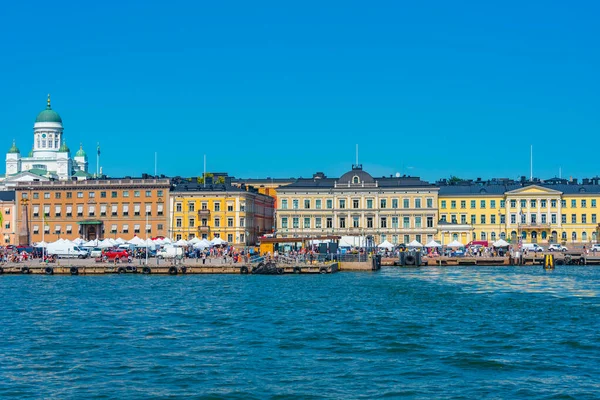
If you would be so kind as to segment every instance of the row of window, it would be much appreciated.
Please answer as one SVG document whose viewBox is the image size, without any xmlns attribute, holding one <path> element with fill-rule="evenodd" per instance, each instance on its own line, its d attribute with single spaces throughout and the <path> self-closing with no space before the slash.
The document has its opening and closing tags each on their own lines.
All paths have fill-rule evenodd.
<svg viewBox="0 0 600 400">
<path fill-rule="evenodd" d="M 519 200 L 520 208 L 525 208 L 529 205 L 530 208 L 537 208 L 538 200 L 535 199 L 529 200 Z M 549 200 L 550 208 L 557 208 L 557 199 Z M 548 200 L 539 200 L 540 208 L 546 208 L 548 204 Z M 580 208 L 587 208 L 587 199 L 580 199 Z M 450 200 L 450 209 L 456 209 L 458 204 L 456 200 Z M 467 200 L 460 200 L 460 209 L 467 209 Z M 486 205 L 488 204 L 488 200 L 480 200 L 480 209 L 486 209 Z M 509 200 L 510 208 L 517 208 L 517 200 Z M 447 200 L 441 200 L 440 209 L 447 209 Z M 489 200 L 490 209 L 496 209 L 496 200 Z M 470 209 L 475 209 L 477 204 L 477 200 L 470 200 Z M 577 199 L 572 199 L 570 203 L 572 208 L 577 208 Z M 596 199 L 590 199 L 591 208 L 595 208 L 597 205 Z M 506 204 L 506 200 L 500 200 L 499 203 L 500 208 L 505 208 Z M 561 207 L 566 208 L 567 206 L 567 200 L 561 200 Z"/>
<path fill-rule="evenodd" d="M 234 235 L 232 234 L 227 234 L 227 242 L 230 243 L 235 243 L 234 240 Z M 239 239 L 238 243 L 245 243 L 246 238 L 244 234 L 240 234 L 238 238 Z M 184 237 L 181 233 L 177 233 L 176 235 L 175 233 L 175 239 L 176 241 L 180 240 Z M 197 236 L 194 235 L 196 234 L 191 233 L 187 235 L 187 240 L 190 240 Z M 209 239 L 208 234 L 204 233 L 202 233 L 200 238 L 203 239 Z M 217 238 L 220 237 L 220 233 L 215 233 L 213 238 Z"/>
<path fill-rule="evenodd" d="M 187 212 L 195 212 L 195 202 L 190 201 L 187 205 Z M 217 212 L 221 212 L 221 202 L 213 202 L 213 211 Z M 183 204 L 179 202 L 175 203 L 175 212 L 182 212 L 183 208 Z M 200 210 L 204 211 L 208 211 L 208 202 L 202 202 Z M 229 213 L 234 211 L 234 205 L 229 203 L 226 205 L 226 209 Z M 239 212 L 246 212 L 246 207 L 245 202 L 240 203 L 240 207 Z"/>
<path fill-rule="evenodd" d="M 363 208 L 370 209 L 374 209 L 375 203 L 375 199 L 360 199 L 360 198 L 348 200 L 340 198 L 341 199 L 337 199 L 337 208 L 342 209 L 350 208 L 355 209 L 359 209 Z M 312 209 L 314 203 L 314 209 L 323 209 L 323 199 L 305 199 L 302 201 L 303 209 Z M 385 209 L 389 206 L 394 209 L 399 208 L 400 199 L 396 198 L 391 199 L 379 199 L 379 209 Z M 403 208 L 407 209 L 411 208 L 411 198 L 403 198 L 401 203 Z M 333 209 L 334 205 L 334 199 L 325 199 L 325 209 Z M 413 207 L 412 208 L 422 208 L 422 198 L 414 198 Z M 300 199 L 292 199 L 291 204 L 293 209 L 300 209 Z M 425 202 L 427 208 L 434 208 L 433 198 L 427 198 Z M 288 209 L 289 207 L 288 199 L 281 199 L 281 209 Z"/>
<path fill-rule="evenodd" d="M 71 234 L 73 231 L 73 225 L 66 225 L 64 231 L 63 230 L 61 225 L 54 225 L 53 231 L 49 225 L 44 225 L 43 227 L 45 234 L 50 234 L 51 232 L 57 234 Z M 129 224 L 122 224 L 120 232 L 117 224 L 112 224 L 109 232 L 112 234 L 122 233 L 125 234 L 130 233 L 130 228 Z M 133 233 L 140 233 L 141 225 L 139 224 L 133 224 Z M 40 225 L 33 225 L 33 234 L 40 234 Z M 152 231 L 152 227 L 150 223 L 145 226 L 145 232 L 148 233 Z M 157 230 L 160 231 L 164 230 L 164 224 L 157 224 Z M 105 233 L 105 230 L 103 226 L 103 233 Z"/>
<path fill-rule="evenodd" d="M 430 228 L 434 227 L 434 217 L 426 217 L 424 220 L 421 216 L 411 217 L 406 216 L 401 218 L 397 217 L 380 217 L 378 222 L 377 227 L 382 228 L 400 228 L 400 220 L 402 224 L 401 228 L 424 228 L 423 223 L 425 220 L 425 227 Z M 313 228 L 317 229 L 328 228 L 334 228 L 334 217 L 323 218 L 319 217 L 312 218 L 308 217 L 301 218 L 297 217 L 292 217 L 290 226 L 288 217 L 281 217 L 281 228 L 285 228 L 300 229 L 300 221 L 302 221 L 302 229 L 308 229 Z M 337 218 L 337 224 L 336 228 L 375 228 L 375 222 L 373 217 L 366 217 L 366 225 L 362 225 L 360 217 L 356 216 L 351 218 L 341 217 Z"/>
<path fill-rule="evenodd" d="M 76 193 L 76 198 L 84 198 L 86 192 L 89 199 L 96 198 L 96 192 L 92 191 L 84 192 L 80 191 Z M 57 191 L 53 193 L 55 199 L 61 199 L 63 193 L 65 194 L 65 198 L 73 198 L 73 192 L 64 192 Z M 44 199 L 51 199 L 51 193 L 47 192 L 39 193 L 41 192 L 34 192 L 32 195 L 33 199 L 39 199 L 41 194 Z M 123 198 L 130 197 L 130 190 L 123 190 L 121 193 Z M 99 198 L 107 198 L 107 191 L 99 191 Z M 110 198 L 117 198 L 119 191 L 110 191 Z M 133 193 L 133 197 L 141 197 L 142 191 L 136 190 Z M 152 190 L 144 190 L 145 197 L 152 197 Z M 163 197 L 164 191 L 162 190 L 157 190 L 157 197 Z M 22 194 L 22 198 L 28 198 L 28 193 L 24 192 Z"/>
<path fill-rule="evenodd" d="M 548 223 L 548 214 L 541 214 L 539 220 L 537 214 L 519 214 L 520 218 L 517 214 L 510 214 L 510 224 L 516 224 L 518 219 L 520 224 L 535 224 L 539 223 L 546 224 Z M 489 222 L 491 224 L 506 224 L 506 215 L 500 215 L 498 220 L 496 215 L 490 215 Z M 458 217 L 460 217 L 460 224 L 467 224 L 467 215 L 450 215 L 450 222 L 455 223 L 459 222 Z M 487 224 L 488 220 L 487 215 L 479 215 L 479 224 Z M 550 214 L 550 224 L 557 224 L 557 214 Z M 476 215 L 470 215 L 469 224 L 477 224 L 478 222 Z M 577 218 L 577 214 L 571 214 L 571 218 L 570 223 L 574 224 L 578 223 Z M 588 222 L 587 214 L 582 214 L 581 217 L 580 223 L 585 224 Z M 597 223 L 597 214 L 591 214 L 591 219 L 589 223 Z M 561 223 L 566 224 L 567 222 L 567 214 L 561 214 Z M 443 214 L 440 217 L 442 221 L 447 222 L 447 216 Z"/>
<path fill-rule="evenodd" d="M 196 218 L 188 218 L 188 227 L 193 229 L 196 225 Z M 181 228 L 183 225 L 183 219 L 179 217 L 175 219 L 175 226 Z M 235 227 L 234 222 L 234 218 L 227 218 L 226 221 L 227 227 Z M 221 227 L 221 218 L 214 218 L 213 223 L 213 227 Z M 200 227 L 208 227 L 208 219 L 204 218 L 200 220 Z M 239 225 L 236 227 L 241 227 L 241 228 L 245 227 L 245 218 L 239 218 Z"/>
<path fill-rule="evenodd" d="M 113 217 L 122 216 L 130 216 L 130 204 L 121 204 L 121 216 L 118 212 L 118 205 L 112 204 L 114 205 L 100 205 L 98 208 L 100 217 L 105 217 L 109 215 Z M 32 205 L 32 211 L 33 217 L 36 218 L 40 216 L 40 211 L 42 211 L 46 217 L 62 217 L 63 206 L 59 205 L 54 206 L 54 214 L 51 214 L 51 206 L 47 205 L 42 208 L 38 205 Z M 133 204 L 133 208 L 131 210 L 133 212 L 133 216 L 138 216 L 143 215 L 152 216 L 152 205 L 155 203 L 146 203 L 144 206 L 144 213 L 142 214 L 142 204 Z M 77 217 L 83 217 L 86 206 L 81 204 L 74 207 L 70 205 L 65 206 L 65 217 L 73 217 L 74 209 Z M 96 216 L 97 205 L 87 205 L 87 211 L 86 216 L 92 217 Z M 164 204 L 159 202 L 156 206 L 156 216 L 164 216 Z"/>
</svg>

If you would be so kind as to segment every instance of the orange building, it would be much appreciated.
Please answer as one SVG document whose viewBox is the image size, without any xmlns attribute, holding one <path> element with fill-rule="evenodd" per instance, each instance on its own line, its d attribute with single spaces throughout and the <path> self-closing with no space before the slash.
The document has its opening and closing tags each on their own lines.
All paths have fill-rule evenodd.
<svg viewBox="0 0 600 400">
<path fill-rule="evenodd" d="M 19 182 L 15 188 L 16 210 L 19 210 L 16 220 L 19 244 L 30 244 L 42 241 L 51 242 L 60 238 L 71 239 L 81 238 L 87 240 L 122 237 L 127 240 L 138 234 L 141 238 L 160 236 L 166 236 L 168 232 L 169 198 L 170 179 L 127 179 L 105 179 L 77 181 Z"/>
<path fill-rule="evenodd" d="M 16 244 L 16 230 L 15 195 L 15 191 L 0 191 L 0 235 L 3 245 Z"/>
</svg>

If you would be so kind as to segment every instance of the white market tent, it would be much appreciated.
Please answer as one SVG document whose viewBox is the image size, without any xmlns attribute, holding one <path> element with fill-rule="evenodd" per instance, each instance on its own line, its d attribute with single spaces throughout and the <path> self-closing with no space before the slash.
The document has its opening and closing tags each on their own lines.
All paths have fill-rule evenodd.
<svg viewBox="0 0 600 400">
<path fill-rule="evenodd" d="M 114 241 L 118 244 L 123 244 L 127 242 L 123 239 L 119 237 L 120 238 L 118 238 Z"/>
<path fill-rule="evenodd" d="M 338 246 L 341 247 L 364 247 L 365 237 L 363 236 L 342 236 L 339 241 Z"/>
<path fill-rule="evenodd" d="M 421 248 L 424 246 L 421 243 L 416 240 L 414 240 L 407 245 L 409 247 L 417 248 Z"/>
<path fill-rule="evenodd" d="M 155 244 L 151 239 L 148 239 L 145 241 L 142 240 L 140 245 L 135 245 L 138 247 L 143 247 L 148 248 L 152 250 L 156 249 L 156 245 Z"/>
<path fill-rule="evenodd" d="M 81 238 L 77 238 L 73 240 L 73 244 L 74 243 L 79 246 L 81 246 L 85 241 Z"/>
<path fill-rule="evenodd" d="M 109 240 L 111 239 L 105 239 L 103 240 L 97 244 L 97 248 L 98 247 L 103 249 L 112 247 L 115 245 Z"/>
<path fill-rule="evenodd" d="M 212 246 L 213 245 L 220 245 L 227 244 L 227 241 L 224 240 L 219 237 L 215 238 L 211 241 Z"/>
<path fill-rule="evenodd" d="M 384 248 L 390 250 L 392 250 L 394 247 L 394 245 L 388 241 L 386 239 L 385 241 L 378 245 L 377 247 L 380 248 Z"/>
<path fill-rule="evenodd" d="M 200 242 L 201 240 L 197 237 L 195 237 L 190 240 L 189 239 L 189 244 L 195 245 L 196 244 Z"/>
<path fill-rule="evenodd" d="M 48 243 L 44 241 L 40 241 L 42 242 L 38 242 L 34 247 L 39 248 L 46 248 L 48 245 Z"/>
<path fill-rule="evenodd" d="M 127 241 L 127 243 L 132 244 L 136 246 L 139 246 L 144 244 L 145 242 L 137 236 L 134 236 L 131 240 Z"/>
<path fill-rule="evenodd" d="M 493 246 L 494 247 L 498 247 L 496 248 L 503 247 L 507 247 L 511 245 L 503 239 L 500 239 L 496 241 L 492 244 Z"/>
<path fill-rule="evenodd" d="M 448 247 L 454 248 L 458 248 L 465 247 L 462 243 L 456 240 L 453 241 L 446 245 Z"/>
<path fill-rule="evenodd" d="M 210 247 L 210 242 L 208 245 L 203 242 L 204 241 L 200 241 L 196 243 L 193 246 L 194 249 L 198 249 L 202 250 L 208 247 Z"/>
<path fill-rule="evenodd" d="M 189 243 L 185 240 L 181 239 L 179 240 L 174 244 L 177 246 L 187 246 L 188 244 Z"/>
<path fill-rule="evenodd" d="M 430 242 L 425 245 L 425 247 L 430 248 L 442 247 L 440 243 L 436 242 L 435 240 L 431 240 Z"/>
<path fill-rule="evenodd" d="M 159 238 L 152 240 L 155 245 L 163 245 L 165 243 L 163 239 Z"/>
<path fill-rule="evenodd" d="M 98 245 L 98 240 L 91 240 L 87 242 L 85 242 L 80 246 L 87 247 L 97 247 Z"/>
<path fill-rule="evenodd" d="M 209 241 L 205 238 L 201 240 L 198 244 L 203 245 L 206 249 L 206 247 L 210 247 L 211 246 L 211 242 Z"/>
<path fill-rule="evenodd" d="M 163 240 L 163 244 L 171 244 L 172 242 L 172 240 L 168 238 L 164 238 Z"/>
</svg>

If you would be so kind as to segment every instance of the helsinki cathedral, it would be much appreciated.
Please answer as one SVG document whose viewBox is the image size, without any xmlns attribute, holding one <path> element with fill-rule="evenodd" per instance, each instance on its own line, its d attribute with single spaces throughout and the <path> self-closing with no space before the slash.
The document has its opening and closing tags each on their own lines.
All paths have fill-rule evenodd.
<svg viewBox="0 0 600 400">
<path fill-rule="evenodd" d="M 26 157 L 22 155 L 14 140 L 12 146 L 6 155 L 6 174 L 3 181 L 5 185 L 11 182 L 54 179 L 59 180 L 83 180 L 89 178 L 88 169 L 88 158 L 81 145 L 73 158 L 63 135 L 63 126 L 61 116 L 51 108 L 50 94 L 48 95 L 47 107 L 37 115 L 33 129 L 33 147 Z"/>
</svg>

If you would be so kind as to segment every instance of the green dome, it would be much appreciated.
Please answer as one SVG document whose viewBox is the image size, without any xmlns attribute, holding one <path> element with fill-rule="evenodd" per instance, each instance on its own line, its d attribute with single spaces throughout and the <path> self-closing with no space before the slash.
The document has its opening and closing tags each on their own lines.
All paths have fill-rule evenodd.
<svg viewBox="0 0 600 400">
<path fill-rule="evenodd" d="M 15 141 L 13 139 L 13 143 L 12 146 L 9 150 L 8 153 L 16 154 L 20 154 L 20 152 L 16 145 Z"/>
<path fill-rule="evenodd" d="M 63 141 L 59 149 L 59 152 L 70 152 L 70 151 L 66 143 L 66 141 Z"/>
<path fill-rule="evenodd" d="M 86 153 L 85 152 L 82 147 L 82 145 L 80 145 L 80 147 L 78 151 L 76 152 L 75 156 L 78 157 L 87 157 Z"/>
<path fill-rule="evenodd" d="M 50 95 L 48 95 L 47 106 L 47 108 L 38 114 L 35 123 L 41 122 L 47 122 L 62 123 L 62 119 L 58 113 L 51 109 L 50 99 Z"/>
</svg>

